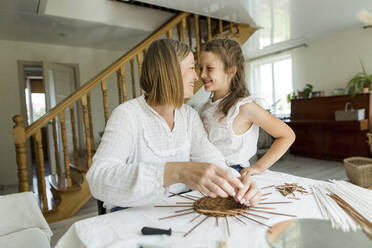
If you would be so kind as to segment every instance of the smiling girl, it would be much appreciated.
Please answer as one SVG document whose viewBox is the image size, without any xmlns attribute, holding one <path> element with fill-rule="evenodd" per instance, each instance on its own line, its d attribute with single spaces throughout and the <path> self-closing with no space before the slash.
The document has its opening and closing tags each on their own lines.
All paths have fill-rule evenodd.
<svg viewBox="0 0 372 248">
<path fill-rule="evenodd" d="M 244 57 L 239 43 L 230 39 L 216 39 L 207 43 L 203 49 L 201 56 L 200 69 L 200 77 L 204 85 L 205 90 L 212 93 L 210 99 L 204 104 L 200 110 L 200 115 L 209 138 L 210 142 L 214 144 L 225 157 L 227 164 L 240 172 L 242 176 L 242 182 L 248 181 L 251 175 L 255 175 L 260 174 L 275 163 L 288 149 L 295 139 L 295 135 L 291 128 L 255 103 L 253 97 L 249 95 L 246 85 L 244 67 Z M 259 130 L 259 126 L 276 139 L 265 155 L 251 166 L 249 161 L 255 154 L 257 150 L 257 145 Z M 243 204 L 247 193 L 246 189 L 241 189 L 235 197 Z"/>
</svg>

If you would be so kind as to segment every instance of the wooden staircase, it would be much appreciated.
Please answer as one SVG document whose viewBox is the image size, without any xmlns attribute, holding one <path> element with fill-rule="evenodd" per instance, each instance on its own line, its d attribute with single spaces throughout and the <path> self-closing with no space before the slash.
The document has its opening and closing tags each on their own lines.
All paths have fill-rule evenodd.
<svg viewBox="0 0 372 248">
<path fill-rule="evenodd" d="M 96 148 L 93 131 L 93 123 L 91 103 L 92 90 L 100 87 L 102 95 L 103 115 L 106 124 L 109 118 L 108 95 L 106 90 L 110 87 L 117 87 L 119 104 L 136 97 L 136 91 L 129 92 L 126 80 L 126 63 L 130 68 L 131 80 L 130 84 L 132 89 L 140 89 L 138 81 L 142 60 L 148 46 L 154 41 L 160 38 L 176 38 L 190 45 L 194 52 L 198 64 L 200 60 L 200 52 L 202 44 L 216 36 L 226 36 L 238 40 L 242 45 L 257 29 L 247 25 L 228 22 L 194 14 L 180 12 L 124 55 L 90 80 L 80 88 L 49 111 L 45 115 L 29 126 L 24 126 L 23 116 L 16 115 L 12 118 L 15 124 L 13 129 L 19 180 L 19 192 L 31 191 L 28 172 L 28 167 L 36 166 L 37 189 L 35 193 L 39 198 L 42 211 L 48 222 L 52 222 L 73 216 L 91 197 L 88 185 L 85 176 L 92 162 L 92 157 Z M 54 143 L 57 144 L 57 130 L 59 130 L 63 148 L 59 151 L 55 144 L 55 153 L 54 159 L 56 163 L 56 174 L 45 178 L 45 165 L 41 129 L 52 123 Z M 85 141 L 85 147 L 83 153 L 76 143 L 77 137 L 76 122 L 74 112 L 80 111 L 82 116 L 83 134 Z M 66 132 L 67 128 L 72 131 L 73 146 L 69 148 Z M 27 151 L 31 148 L 30 143 L 33 143 L 34 163 L 27 156 Z M 66 125 L 66 114 L 70 114 L 71 126 Z M 195 84 L 195 92 L 202 86 L 201 82 Z M 63 165 L 58 163 L 60 155 L 63 159 Z M 137 66 L 137 74 L 135 74 L 134 66 Z M 112 77 L 115 77 L 116 85 L 112 81 Z M 61 166 L 65 172 L 61 173 Z"/>
</svg>

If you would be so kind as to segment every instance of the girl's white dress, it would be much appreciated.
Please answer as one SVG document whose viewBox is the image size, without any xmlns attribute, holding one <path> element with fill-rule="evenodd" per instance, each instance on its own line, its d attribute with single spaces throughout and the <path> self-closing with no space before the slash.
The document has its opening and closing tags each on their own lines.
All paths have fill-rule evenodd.
<svg viewBox="0 0 372 248">
<path fill-rule="evenodd" d="M 239 113 L 240 106 L 244 104 L 254 102 L 254 98 L 252 96 L 248 96 L 239 100 L 229 111 L 227 116 L 219 122 L 220 117 L 217 113 L 218 104 L 222 101 L 223 98 L 216 101 L 212 102 L 212 97 L 203 105 L 199 111 L 200 116 L 203 122 L 205 128 L 208 134 L 209 141 L 216 146 L 225 157 L 227 165 L 241 165 L 242 167 L 246 167 L 250 165 L 249 160 L 257 153 L 257 144 L 259 133 L 259 127 L 253 123 L 251 127 L 244 133 L 240 135 L 236 135 L 232 128 L 232 123 Z"/>
</svg>

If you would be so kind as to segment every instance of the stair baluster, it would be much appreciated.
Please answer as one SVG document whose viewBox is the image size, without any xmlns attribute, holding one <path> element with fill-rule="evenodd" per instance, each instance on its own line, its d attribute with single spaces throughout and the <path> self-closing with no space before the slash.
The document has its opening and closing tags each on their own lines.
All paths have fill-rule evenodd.
<svg viewBox="0 0 372 248">
<path fill-rule="evenodd" d="M 185 43 L 186 43 L 186 18 L 187 18 L 186 16 L 184 19 L 183 18 L 181 23 L 182 25 L 182 42 Z"/>
<path fill-rule="evenodd" d="M 36 159 L 36 166 L 37 182 L 38 186 L 39 198 L 42 199 L 42 207 L 44 211 L 47 211 L 48 209 L 47 197 L 46 192 L 45 171 L 44 168 L 44 160 L 43 147 L 42 142 L 41 129 L 38 129 L 38 130 L 34 136 L 34 144 Z"/>
<path fill-rule="evenodd" d="M 87 95 L 83 95 L 81 98 L 82 105 L 83 109 L 83 119 L 85 132 L 86 140 L 87 158 L 87 164 L 88 168 L 90 168 L 92 161 L 91 144 L 90 129 L 88 117 L 89 114 L 88 113 Z"/>
<path fill-rule="evenodd" d="M 61 128 L 61 133 L 63 148 L 64 165 L 65 171 L 65 178 L 67 186 L 67 188 L 71 187 L 72 185 L 72 181 L 71 179 L 69 162 L 67 138 L 66 129 L 66 123 L 65 114 L 63 110 L 58 116 Z"/>
<path fill-rule="evenodd" d="M 120 73 L 121 69 L 120 69 L 116 71 L 117 86 L 118 92 L 118 102 L 119 104 L 123 103 L 123 97 L 122 93 L 123 94 L 121 86 L 121 75 Z"/>
<path fill-rule="evenodd" d="M 53 118 L 52 123 L 53 142 L 54 148 L 55 160 L 56 168 L 58 179 L 59 180 L 61 180 L 62 176 L 61 174 L 61 170 L 59 156 L 58 146 L 57 137 L 57 133 L 56 118 Z M 51 161 L 51 158 L 50 159 Z"/>
<path fill-rule="evenodd" d="M 106 79 L 103 79 L 101 83 L 102 96 L 103 100 L 104 114 L 105 121 L 105 125 L 107 124 L 109 117 L 108 105 L 107 96 L 107 83 Z"/>
<path fill-rule="evenodd" d="M 211 25 L 211 18 L 209 17 L 207 17 L 207 28 L 208 36 L 208 40 L 209 42 L 212 38 Z"/>
<path fill-rule="evenodd" d="M 131 59 L 130 62 L 131 73 L 132 85 L 132 97 L 135 98 L 136 98 L 136 93 L 135 78 L 134 63 L 133 59 Z"/>
<path fill-rule="evenodd" d="M 78 158 L 77 141 L 77 136 L 76 127 L 75 116 L 74 105 L 73 103 L 70 107 L 70 114 L 71 128 L 72 132 L 73 148 L 73 160 L 75 165 L 79 164 L 78 163 Z"/>
<path fill-rule="evenodd" d="M 171 29 L 167 31 L 167 37 L 170 39 L 172 39 L 172 29 Z"/>
<path fill-rule="evenodd" d="M 138 77 L 139 79 L 141 75 L 142 65 L 143 58 L 142 55 L 142 51 L 140 51 L 137 55 L 138 72 Z M 140 86 L 140 93 L 141 95 L 143 94 L 143 90 Z"/>
<path fill-rule="evenodd" d="M 91 150 L 95 150 L 95 144 L 93 130 L 93 124 L 92 115 L 91 100 L 90 93 L 88 93 L 87 96 L 87 105 L 88 109 L 89 123 L 90 140 L 90 144 Z"/>
<path fill-rule="evenodd" d="M 127 90 L 126 86 L 125 69 L 125 65 L 122 65 L 119 70 L 120 70 L 120 78 L 122 92 L 123 98 L 124 103 L 126 100 L 127 102 Z"/>
<path fill-rule="evenodd" d="M 223 22 L 221 19 L 218 21 L 219 27 L 219 32 L 220 34 L 223 33 Z"/>
<path fill-rule="evenodd" d="M 195 29 L 196 49 L 197 65 L 200 65 L 200 32 L 199 19 L 199 15 L 195 14 L 194 15 Z"/>
</svg>

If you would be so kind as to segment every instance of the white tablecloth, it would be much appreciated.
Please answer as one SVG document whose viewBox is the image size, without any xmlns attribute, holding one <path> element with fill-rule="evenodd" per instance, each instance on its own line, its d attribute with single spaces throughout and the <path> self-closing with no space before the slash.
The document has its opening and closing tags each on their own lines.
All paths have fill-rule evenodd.
<svg viewBox="0 0 372 248">
<path fill-rule="evenodd" d="M 203 219 L 202 216 L 191 222 L 190 221 L 197 213 L 164 220 L 157 220 L 161 217 L 173 215 L 175 211 L 183 208 L 156 208 L 152 206 L 147 206 L 132 208 L 112 213 L 91 218 L 74 223 L 59 241 L 56 247 L 108 247 L 112 248 L 117 247 L 138 247 L 143 244 L 146 247 L 171 247 L 184 248 L 219 247 L 220 241 L 226 241 L 229 247 L 260 247 L 258 248 L 268 247 L 265 240 L 267 228 L 241 217 L 248 225 L 244 225 L 233 218 L 229 218 L 229 227 L 231 235 L 227 237 L 226 222 L 220 217 L 219 224 L 217 228 L 215 218 L 209 218 L 190 234 L 185 239 L 181 233 L 174 233 L 170 236 L 164 235 L 143 236 L 140 231 L 143 226 L 157 227 L 166 229 L 170 228 L 174 231 L 181 231 L 186 232 Z M 292 201 L 292 204 L 262 205 L 268 207 L 274 207 L 277 209 L 271 211 L 297 215 L 298 218 L 322 218 L 319 210 L 313 195 L 302 195 L 297 192 L 297 196 L 302 200 L 293 200 L 284 198 L 280 193 L 272 188 L 260 190 L 263 193 L 273 192 L 273 194 L 267 196 L 267 201 Z M 259 188 L 274 184 L 275 185 L 286 183 L 297 183 L 308 189 L 310 185 L 317 184 L 318 181 L 267 170 L 263 175 L 254 176 Z M 256 217 L 252 217 L 266 224 L 271 225 L 290 218 L 283 216 L 265 214 L 256 212 L 271 219 L 265 220 Z M 168 198 L 159 199 L 159 204 L 174 204 L 177 202 L 186 202 L 189 200 L 176 196 Z M 191 192 L 192 195 L 200 196 L 199 192 Z"/>
</svg>

